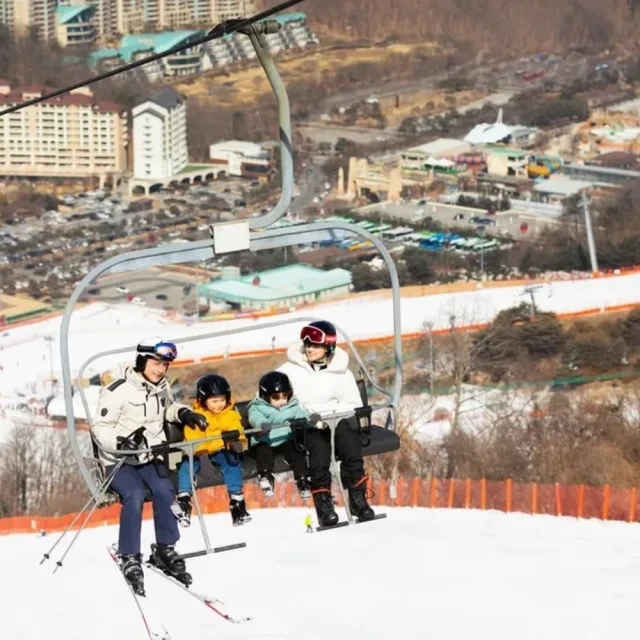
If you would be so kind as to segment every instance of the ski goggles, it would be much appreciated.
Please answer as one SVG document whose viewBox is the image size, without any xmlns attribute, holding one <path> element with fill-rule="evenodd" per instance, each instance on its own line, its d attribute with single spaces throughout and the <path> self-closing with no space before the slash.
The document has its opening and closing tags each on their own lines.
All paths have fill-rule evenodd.
<svg viewBox="0 0 640 640">
<path fill-rule="evenodd" d="M 323 345 L 331 345 L 336 343 L 336 336 L 327 334 L 319 328 L 311 326 L 306 326 L 301 330 L 300 339 L 303 341 Z"/>
<path fill-rule="evenodd" d="M 143 354 L 148 354 L 157 359 L 166 362 L 171 362 L 175 360 L 177 356 L 177 348 L 174 343 L 166 342 L 161 342 L 151 346 L 138 345 L 137 352 Z"/>
</svg>

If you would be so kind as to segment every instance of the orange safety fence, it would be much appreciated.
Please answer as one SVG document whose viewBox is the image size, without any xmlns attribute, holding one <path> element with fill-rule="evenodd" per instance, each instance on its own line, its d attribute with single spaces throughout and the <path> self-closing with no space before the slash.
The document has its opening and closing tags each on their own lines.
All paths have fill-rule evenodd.
<svg viewBox="0 0 640 640">
<path fill-rule="evenodd" d="M 371 496 L 370 501 L 373 506 L 383 506 L 491 510 L 583 518 L 632 522 L 640 522 L 640 513 L 637 488 L 593 487 L 582 485 L 515 483 L 510 480 L 495 482 L 485 480 L 400 478 L 395 484 L 382 480 L 370 483 Z M 71 524 L 77 513 L 51 517 L 25 516 L 0 519 L 0 534 L 21 534 L 45 531 L 49 533 L 62 531 Z M 256 482 L 249 482 L 244 486 L 248 508 L 305 507 L 292 481 L 277 482 L 274 498 L 266 498 Z M 224 486 L 198 490 L 201 509 L 206 514 L 225 512 L 228 508 L 228 494 Z M 120 504 L 96 509 L 86 526 L 91 528 L 119 524 Z M 144 520 L 152 517 L 152 504 L 145 503 L 143 513 Z M 340 492 L 334 487 L 338 506 L 343 506 Z M 85 519 L 79 518 L 74 529 Z"/>
</svg>

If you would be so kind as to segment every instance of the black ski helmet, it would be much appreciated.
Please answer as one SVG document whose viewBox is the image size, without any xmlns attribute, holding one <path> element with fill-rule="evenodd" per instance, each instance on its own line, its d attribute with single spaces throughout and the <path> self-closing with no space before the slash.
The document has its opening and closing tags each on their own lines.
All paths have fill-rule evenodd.
<svg viewBox="0 0 640 640">
<path fill-rule="evenodd" d="M 196 387 L 196 400 L 204 408 L 208 398 L 215 396 L 224 396 L 228 405 L 230 403 L 231 395 L 231 389 L 227 380 L 222 376 L 215 374 L 212 374 L 201 377 L 198 381 Z"/>
<path fill-rule="evenodd" d="M 259 397 L 268 402 L 272 394 L 280 392 L 286 393 L 289 400 L 293 394 L 293 389 L 289 378 L 285 373 L 278 371 L 271 371 L 261 376 L 259 383 Z"/>
<path fill-rule="evenodd" d="M 304 343 L 316 344 L 325 346 L 327 350 L 327 358 L 332 358 L 335 352 L 337 337 L 337 332 L 335 326 L 327 321 L 322 320 L 312 322 L 301 329 L 300 338 Z"/>
</svg>

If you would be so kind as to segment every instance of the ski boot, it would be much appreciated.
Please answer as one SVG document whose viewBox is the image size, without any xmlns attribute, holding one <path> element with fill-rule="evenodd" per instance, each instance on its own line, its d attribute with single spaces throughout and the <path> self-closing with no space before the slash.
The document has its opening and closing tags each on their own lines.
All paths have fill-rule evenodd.
<svg viewBox="0 0 640 640">
<path fill-rule="evenodd" d="M 173 514 L 177 519 L 180 526 L 186 528 L 190 526 L 191 522 L 191 517 L 192 507 L 190 494 L 183 494 L 178 496 L 178 500 L 171 505 L 171 510 Z"/>
<path fill-rule="evenodd" d="M 375 517 L 375 513 L 368 503 L 366 494 L 367 490 L 367 479 L 366 476 L 355 483 L 348 486 L 349 504 L 351 514 L 362 522 L 373 520 Z"/>
<path fill-rule="evenodd" d="M 299 493 L 302 499 L 305 500 L 311 498 L 311 492 L 309 480 L 303 477 L 296 479 L 296 485 Z"/>
<path fill-rule="evenodd" d="M 144 575 L 141 563 L 142 559 L 141 554 L 134 554 L 130 555 L 124 555 L 120 556 L 120 568 L 124 576 L 136 595 L 145 596 L 144 583 Z"/>
<path fill-rule="evenodd" d="M 266 497 L 274 497 L 274 488 L 275 480 L 273 475 L 269 473 L 261 472 L 258 478 L 259 484 L 263 492 Z"/>
<path fill-rule="evenodd" d="M 318 524 L 322 527 L 328 527 L 336 525 L 339 521 L 339 517 L 334 508 L 334 504 L 330 489 L 317 489 L 311 492 L 313 499 L 318 519 Z"/>
<path fill-rule="evenodd" d="M 237 495 L 232 495 L 229 505 L 230 511 L 231 513 L 233 526 L 238 526 L 251 521 L 251 517 L 246 508 L 246 503 L 241 493 Z"/>
<path fill-rule="evenodd" d="M 151 555 L 149 559 L 149 563 L 163 571 L 166 574 L 176 579 L 187 587 L 191 585 L 192 581 L 192 577 L 186 570 L 185 561 L 179 557 L 173 545 L 157 544 L 151 544 Z"/>
</svg>

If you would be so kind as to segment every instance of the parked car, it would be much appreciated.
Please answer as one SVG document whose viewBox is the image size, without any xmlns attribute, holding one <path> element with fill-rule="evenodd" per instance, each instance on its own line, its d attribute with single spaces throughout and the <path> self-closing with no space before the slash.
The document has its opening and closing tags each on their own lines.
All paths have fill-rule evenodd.
<svg viewBox="0 0 640 640">
<path fill-rule="evenodd" d="M 118 286 L 116 289 L 117 293 L 125 295 L 129 293 L 129 289 L 126 287 L 122 286 Z"/>
</svg>

